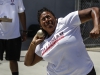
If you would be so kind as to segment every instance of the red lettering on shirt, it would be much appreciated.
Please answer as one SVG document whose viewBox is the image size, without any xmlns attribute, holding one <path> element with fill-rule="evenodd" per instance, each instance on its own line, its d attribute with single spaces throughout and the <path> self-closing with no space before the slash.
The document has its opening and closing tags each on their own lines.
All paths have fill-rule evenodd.
<svg viewBox="0 0 100 75">
<path fill-rule="evenodd" d="M 43 49 L 42 54 L 43 56 L 49 49 L 50 51 L 50 47 L 51 49 L 57 42 L 63 38 L 64 38 L 64 35 L 62 35 L 58 37 L 53 39 L 54 40 L 51 40 L 50 44 L 47 48 L 46 46 L 46 49 Z"/>
</svg>

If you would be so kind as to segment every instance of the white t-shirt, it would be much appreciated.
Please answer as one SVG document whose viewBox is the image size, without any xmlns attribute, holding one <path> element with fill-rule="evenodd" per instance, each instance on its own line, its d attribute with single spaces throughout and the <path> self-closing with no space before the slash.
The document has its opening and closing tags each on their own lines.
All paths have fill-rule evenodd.
<svg viewBox="0 0 100 75">
<path fill-rule="evenodd" d="M 48 38 L 43 41 L 45 42 L 43 42 L 36 47 L 35 53 L 40 56 L 45 60 L 48 62 L 47 71 L 47 75 L 86 75 L 90 72 L 93 67 L 93 64 L 85 48 L 85 46 L 83 42 L 83 40 L 81 36 L 80 29 L 80 25 L 81 23 L 79 18 L 78 11 L 74 11 L 76 12 L 73 12 L 69 14 L 63 18 L 59 18 L 58 21 L 58 22 L 55 32 Z"/>
<path fill-rule="evenodd" d="M 18 13 L 20 13 L 24 12 L 25 9 L 23 4 L 22 0 L 0 0 L 0 18 L 3 18 L 4 16 L 8 16 L 6 17 L 12 19 L 12 22 L 0 22 L 0 39 L 9 39 L 16 38 L 20 36 L 20 32 L 19 19 Z M 12 3 L 14 4 L 11 4 Z"/>
</svg>

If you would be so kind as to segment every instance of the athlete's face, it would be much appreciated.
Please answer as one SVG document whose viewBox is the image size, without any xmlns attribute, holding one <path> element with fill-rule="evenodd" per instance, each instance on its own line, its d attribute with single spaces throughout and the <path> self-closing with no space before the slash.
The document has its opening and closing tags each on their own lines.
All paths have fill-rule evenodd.
<svg viewBox="0 0 100 75">
<path fill-rule="evenodd" d="M 40 19 L 40 24 L 42 28 L 46 31 L 48 31 L 46 32 L 50 35 L 52 35 L 55 30 L 57 22 L 56 18 L 49 12 L 47 11 L 45 11 L 41 14 Z"/>
</svg>

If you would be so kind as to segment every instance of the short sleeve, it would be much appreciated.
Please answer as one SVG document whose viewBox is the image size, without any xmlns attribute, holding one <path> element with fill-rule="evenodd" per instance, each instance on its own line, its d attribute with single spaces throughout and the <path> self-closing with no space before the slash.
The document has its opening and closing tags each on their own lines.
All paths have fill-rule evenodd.
<svg viewBox="0 0 100 75">
<path fill-rule="evenodd" d="M 18 0 L 18 12 L 20 13 L 24 12 L 25 8 L 23 2 L 23 0 Z"/>
<path fill-rule="evenodd" d="M 60 24 L 64 24 L 66 26 L 67 24 L 68 28 L 70 26 L 79 26 L 81 23 L 79 16 L 78 11 L 76 11 L 69 13 L 69 14 L 62 18 L 59 18 L 58 21 Z"/>
<path fill-rule="evenodd" d="M 75 12 L 71 12 L 71 13 L 67 15 L 67 17 L 65 17 L 65 20 L 67 24 L 66 18 L 68 19 L 68 23 L 71 25 L 80 25 L 81 23 L 79 16 L 78 11 L 73 11 Z"/>
</svg>

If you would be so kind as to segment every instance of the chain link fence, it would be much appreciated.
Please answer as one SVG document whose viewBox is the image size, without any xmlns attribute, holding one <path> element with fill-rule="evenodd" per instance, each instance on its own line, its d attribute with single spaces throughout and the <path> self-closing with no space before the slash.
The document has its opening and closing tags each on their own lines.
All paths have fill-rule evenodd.
<svg viewBox="0 0 100 75">
<path fill-rule="evenodd" d="M 93 27 L 93 23 L 91 19 L 89 22 L 87 22 L 80 26 L 81 28 L 81 32 L 83 39 L 84 42 L 87 48 L 92 48 L 90 47 L 94 48 L 92 47 L 96 48 L 94 47 L 100 47 L 100 38 L 94 39 L 93 39 L 89 37 L 89 33 L 92 29 Z M 77 0 L 76 2 L 77 6 L 78 11 L 79 10 L 91 7 L 95 7 L 95 6 L 100 8 L 100 0 Z"/>
</svg>

